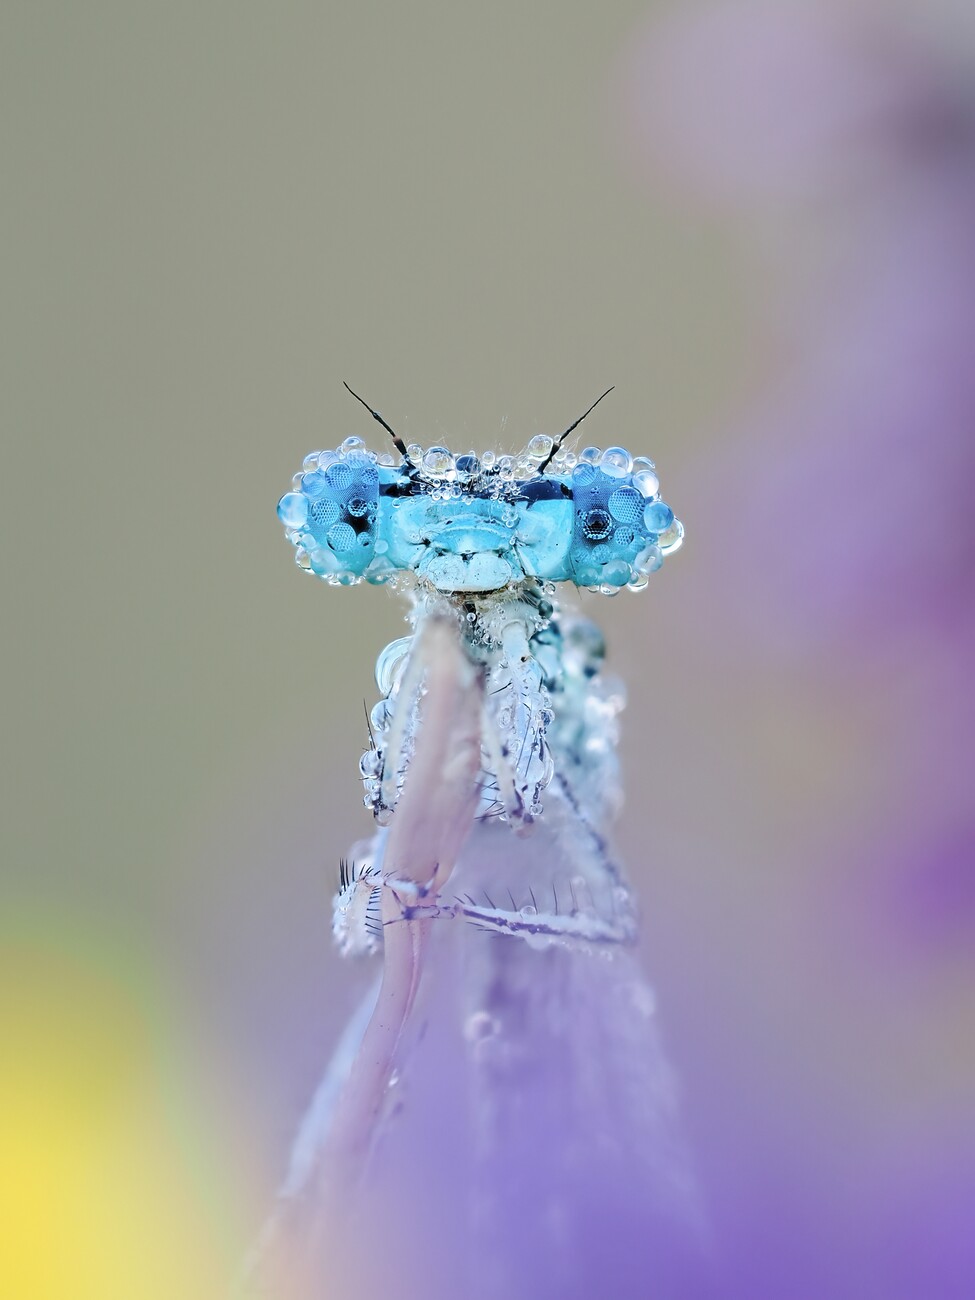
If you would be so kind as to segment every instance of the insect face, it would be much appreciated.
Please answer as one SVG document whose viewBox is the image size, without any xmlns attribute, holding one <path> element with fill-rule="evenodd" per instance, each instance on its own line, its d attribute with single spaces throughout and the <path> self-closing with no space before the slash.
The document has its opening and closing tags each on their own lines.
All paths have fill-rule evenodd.
<svg viewBox="0 0 975 1300">
<path fill-rule="evenodd" d="M 409 573 L 443 593 L 490 593 L 533 579 L 572 584 L 611 593 L 625 586 L 639 591 L 666 555 L 680 546 L 684 530 L 661 498 L 653 463 L 619 448 L 587 448 L 578 458 L 539 434 L 519 456 L 455 456 L 445 447 L 409 447 L 400 459 L 367 451 L 359 438 L 348 438 L 338 450 L 311 454 L 277 508 L 301 567 L 334 584 L 382 583 Z"/>
</svg>

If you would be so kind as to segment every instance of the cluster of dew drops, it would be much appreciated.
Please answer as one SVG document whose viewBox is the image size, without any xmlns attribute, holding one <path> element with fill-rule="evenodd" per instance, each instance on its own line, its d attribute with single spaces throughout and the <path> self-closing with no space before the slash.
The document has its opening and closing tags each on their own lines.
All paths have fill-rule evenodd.
<svg viewBox="0 0 975 1300">
<path fill-rule="evenodd" d="M 395 469 L 409 464 L 417 468 L 427 484 L 431 500 L 472 502 L 475 495 L 503 502 L 517 500 L 519 485 L 538 476 L 540 467 L 551 454 L 554 441 L 550 435 L 539 434 L 532 437 L 522 452 L 516 455 L 487 452 L 456 455 L 444 446 L 423 447 L 415 443 L 408 445 L 406 459 L 389 452 L 377 453 L 366 448 L 364 439 L 350 435 L 337 449 L 311 452 L 304 458 L 301 471 L 293 477 L 292 492 L 279 504 L 279 513 L 287 528 L 290 522 L 286 503 L 308 487 L 309 477 L 343 463 L 368 461 L 383 468 Z M 644 498 L 643 520 L 646 529 L 657 536 L 634 561 L 634 577 L 624 585 L 635 592 L 645 589 L 650 574 L 660 567 L 664 557 L 680 549 L 684 534 L 683 526 L 659 495 L 659 481 L 653 460 L 642 456 L 634 457 L 624 448 L 587 446 L 579 453 L 559 447 L 544 473 L 571 477 L 580 466 L 590 466 L 611 478 L 629 479 L 629 485 Z M 314 572 L 300 530 L 288 531 L 289 540 L 297 547 L 296 562 L 305 571 Z M 333 584 L 361 583 L 363 577 L 332 573 L 320 575 Z M 612 597 L 623 588 L 605 584 L 587 588 Z M 396 584 L 398 574 L 370 574 L 369 580 Z M 513 510 L 507 522 L 514 525 L 516 517 Z M 401 503 L 394 499 L 391 504 L 394 509 Z"/>
</svg>

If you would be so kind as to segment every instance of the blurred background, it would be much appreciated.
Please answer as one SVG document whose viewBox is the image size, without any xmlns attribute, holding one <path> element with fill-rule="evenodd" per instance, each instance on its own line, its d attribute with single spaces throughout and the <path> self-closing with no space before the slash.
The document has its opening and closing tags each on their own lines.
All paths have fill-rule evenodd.
<svg viewBox="0 0 975 1300">
<path fill-rule="evenodd" d="M 328 590 L 298 572 L 273 510 L 306 452 L 378 432 L 341 386 L 348 379 L 409 441 L 517 451 L 535 432 L 557 433 L 613 383 L 583 440 L 653 456 L 688 537 L 643 596 L 583 597 L 630 689 L 622 745 L 628 801 L 616 838 L 643 901 L 645 955 L 683 1095 L 685 1123 L 737 1295 L 972 1295 L 975 1195 L 975 807 L 972 803 L 975 621 L 975 10 L 967 0 L 680 0 L 497 4 L 25 3 L 7 0 L 2 20 L 4 533 L 3 852 L 0 909 L 0 1295 L 13 1299 L 218 1296 L 267 1209 L 297 1122 L 339 1030 L 371 974 L 331 953 L 329 912 L 339 856 L 370 830 L 356 775 L 376 652 L 403 631 L 404 605 L 381 589 Z"/>
</svg>

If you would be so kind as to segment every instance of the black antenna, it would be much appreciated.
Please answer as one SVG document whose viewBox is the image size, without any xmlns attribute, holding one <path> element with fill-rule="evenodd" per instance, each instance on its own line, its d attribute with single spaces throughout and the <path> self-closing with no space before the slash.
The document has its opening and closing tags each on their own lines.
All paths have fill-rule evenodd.
<svg viewBox="0 0 975 1300">
<path fill-rule="evenodd" d="M 395 433 L 387 422 L 383 418 L 378 411 L 371 408 L 365 400 L 352 390 L 350 386 L 343 381 L 344 385 L 353 397 L 363 405 L 391 436 L 395 446 L 404 458 L 407 458 L 407 450 L 406 446 L 400 437 Z"/>
<path fill-rule="evenodd" d="M 538 473 L 543 473 L 556 454 L 566 438 L 591 412 L 615 386 L 611 386 L 579 417 L 562 433 L 554 443 L 551 451 L 538 468 Z"/>
</svg>

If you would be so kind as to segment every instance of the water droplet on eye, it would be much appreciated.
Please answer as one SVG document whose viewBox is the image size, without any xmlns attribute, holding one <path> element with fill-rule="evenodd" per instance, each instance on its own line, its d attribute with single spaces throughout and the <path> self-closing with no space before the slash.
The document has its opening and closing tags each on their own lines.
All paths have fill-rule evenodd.
<svg viewBox="0 0 975 1300">
<path fill-rule="evenodd" d="M 659 491 L 659 480 L 657 476 L 652 470 L 644 469 L 634 474 L 632 481 L 634 486 L 645 499 L 653 499 Z"/>
<path fill-rule="evenodd" d="M 307 498 L 301 493 L 292 493 L 284 494 L 278 503 L 277 509 L 278 517 L 286 527 L 299 528 L 303 526 L 307 520 L 308 504 Z"/>
<path fill-rule="evenodd" d="M 345 439 L 341 445 L 341 450 L 346 453 L 359 450 L 366 445 L 363 438 L 352 436 Z"/>
<path fill-rule="evenodd" d="M 456 471 L 454 457 L 446 447 L 434 446 L 427 450 L 422 459 L 422 467 L 425 473 L 438 477 L 445 477 L 452 476 Z"/>
<path fill-rule="evenodd" d="M 423 448 L 418 444 L 412 443 L 407 446 L 407 456 L 410 461 L 417 465 L 421 462 L 423 454 Z"/>
<path fill-rule="evenodd" d="M 335 492 L 343 492 L 351 485 L 354 477 L 352 469 L 342 461 L 337 461 L 324 472 L 324 480 L 328 488 Z"/>
<path fill-rule="evenodd" d="M 646 575 L 654 572 L 660 568 L 663 562 L 663 557 L 661 549 L 657 544 L 650 544 L 638 554 L 634 562 L 635 567 L 638 573 Z"/>
<path fill-rule="evenodd" d="M 356 534 L 352 526 L 346 523 L 340 523 L 332 526 L 328 531 L 326 539 L 333 551 L 344 553 L 353 549 L 356 544 Z"/>
<path fill-rule="evenodd" d="M 296 551 L 296 562 L 298 566 L 307 571 L 311 571 L 311 561 L 308 553 L 303 550 Z"/>
<path fill-rule="evenodd" d="M 658 543 L 662 554 L 668 555 L 676 551 L 681 547 L 684 536 L 683 526 L 679 520 L 674 520 L 670 527 L 658 537 Z"/>
<path fill-rule="evenodd" d="M 358 518 L 366 516 L 370 511 L 372 504 L 371 499 L 364 497 L 351 497 L 346 504 L 346 508 L 351 516 Z"/>
<path fill-rule="evenodd" d="M 341 509 L 336 502 L 322 497 L 313 500 L 309 513 L 312 520 L 317 527 L 319 531 L 327 530 L 340 519 Z"/>
<path fill-rule="evenodd" d="M 579 453 L 578 460 L 595 466 L 600 461 L 602 454 L 601 449 L 593 446 L 588 446 Z"/>
<path fill-rule="evenodd" d="M 521 917 L 529 920 L 537 916 L 537 908 L 531 904 L 527 904 L 520 909 Z"/>
<path fill-rule="evenodd" d="M 491 470 L 495 466 L 496 458 L 496 454 L 492 451 L 485 451 L 480 458 L 482 468 L 486 470 Z"/>
<path fill-rule="evenodd" d="M 609 510 L 615 519 L 622 523 L 631 525 L 639 521 L 644 511 L 645 505 L 644 497 L 634 488 L 627 486 L 616 489 L 610 494 L 607 504 Z"/>
<path fill-rule="evenodd" d="M 553 445 L 553 440 L 550 436 L 540 434 L 535 436 L 529 441 L 526 451 L 526 455 L 532 459 L 542 460 L 551 452 Z"/>
<path fill-rule="evenodd" d="M 486 1041 L 497 1036 L 500 1029 L 499 1021 L 487 1011 L 480 1010 L 471 1014 L 465 1022 L 463 1031 L 465 1039 L 470 1043 L 475 1044 Z"/>
<path fill-rule="evenodd" d="M 630 473 L 632 466 L 632 458 L 626 449 L 619 447 L 610 447 L 603 452 L 599 462 L 600 469 L 606 474 L 612 477 L 619 478 L 625 477 Z"/>
<path fill-rule="evenodd" d="M 340 454 L 334 450 L 322 451 L 318 457 L 318 468 L 323 471 L 326 470 L 341 459 Z"/>
<path fill-rule="evenodd" d="M 673 511 L 665 502 L 658 500 L 646 505 L 644 512 L 644 524 L 649 532 L 658 534 L 666 531 L 674 522 Z"/>
<path fill-rule="evenodd" d="M 317 469 L 320 452 L 316 451 L 306 455 L 302 463 L 303 472 L 309 473 Z"/>
<path fill-rule="evenodd" d="M 363 753 L 359 763 L 359 771 L 363 778 L 373 778 L 379 775 L 382 765 L 381 760 L 377 752 L 373 750 L 368 750 Z"/>
<path fill-rule="evenodd" d="M 328 487 L 327 476 L 316 469 L 313 473 L 306 473 L 302 478 L 302 491 L 309 497 L 314 498 L 323 495 Z"/>
<path fill-rule="evenodd" d="M 630 564 L 625 560 L 617 558 L 609 561 L 603 568 L 604 587 L 608 586 L 612 588 L 612 594 L 616 594 L 631 578 L 633 574 Z M 604 589 L 603 594 L 609 594 Z"/>
</svg>

